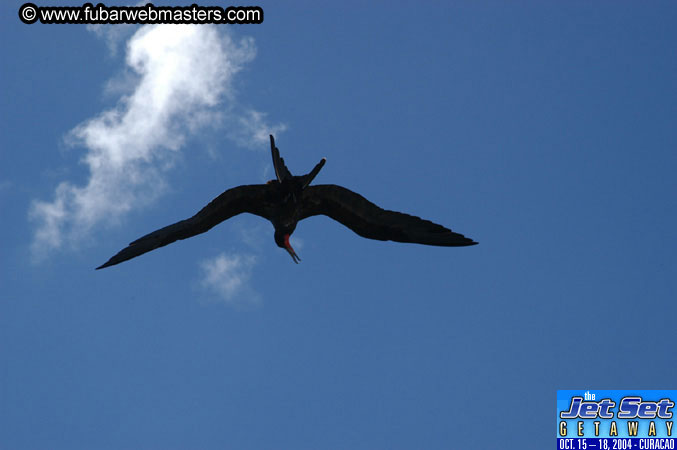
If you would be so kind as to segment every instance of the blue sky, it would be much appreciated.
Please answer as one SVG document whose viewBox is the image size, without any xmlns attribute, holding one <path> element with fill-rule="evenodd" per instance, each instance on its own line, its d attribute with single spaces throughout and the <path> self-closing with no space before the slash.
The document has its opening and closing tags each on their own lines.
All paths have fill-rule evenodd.
<svg viewBox="0 0 677 450">
<path fill-rule="evenodd" d="M 676 4 L 668 2 L 566 2 L 470 2 L 425 4 L 344 2 L 320 8 L 309 3 L 263 2 L 264 24 L 177 30 L 22 24 L 16 15 L 20 2 L 6 2 L 0 10 L 2 100 L 0 104 L 0 362 L 0 449 L 320 448 L 547 448 L 554 444 L 556 389 L 674 389 L 677 273 L 677 103 Z M 329 160 L 315 182 L 342 184 L 386 208 L 408 212 L 441 223 L 480 242 L 471 248 L 439 248 L 364 240 L 328 218 L 312 218 L 299 224 L 292 241 L 303 262 L 297 265 L 273 243 L 273 226 L 254 216 L 239 216 L 206 233 L 102 271 L 93 270 L 133 239 L 191 215 L 229 186 L 264 182 L 273 177 L 266 137 L 271 130 L 292 173 L 306 173 L 322 156 Z"/>
</svg>

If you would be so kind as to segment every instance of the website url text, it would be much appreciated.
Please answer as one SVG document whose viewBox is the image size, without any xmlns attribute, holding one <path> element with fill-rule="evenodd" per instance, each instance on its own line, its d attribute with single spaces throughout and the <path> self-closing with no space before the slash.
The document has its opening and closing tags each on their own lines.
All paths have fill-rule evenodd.
<svg viewBox="0 0 677 450">
<path fill-rule="evenodd" d="M 197 5 L 172 7 L 166 6 L 156 6 L 151 3 L 141 6 L 112 6 L 108 7 L 101 2 L 95 6 L 89 2 L 77 7 L 39 7 L 32 3 L 25 3 L 20 7 L 18 12 L 20 20 L 28 25 L 39 21 L 44 24 L 192 24 L 259 24 L 263 22 L 264 15 L 261 7 L 255 6 L 231 6 L 224 9 L 218 6 L 201 6 Z"/>
</svg>

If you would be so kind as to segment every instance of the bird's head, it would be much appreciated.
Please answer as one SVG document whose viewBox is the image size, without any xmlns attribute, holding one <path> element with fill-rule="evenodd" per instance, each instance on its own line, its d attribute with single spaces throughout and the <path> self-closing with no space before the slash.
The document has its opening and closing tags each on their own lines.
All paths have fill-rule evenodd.
<svg viewBox="0 0 677 450">
<path fill-rule="evenodd" d="M 285 249 L 290 255 L 294 261 L 297 265 L 300 259 L 294 250 L 291 246 L 289 242 L 290 237 L 293 232 L 293 228 L 291 231 L 286 230 L 282 231 L 280 230 L 276 230 L 274 235 L 275 241 L 278 247 Z"/>
</svg>

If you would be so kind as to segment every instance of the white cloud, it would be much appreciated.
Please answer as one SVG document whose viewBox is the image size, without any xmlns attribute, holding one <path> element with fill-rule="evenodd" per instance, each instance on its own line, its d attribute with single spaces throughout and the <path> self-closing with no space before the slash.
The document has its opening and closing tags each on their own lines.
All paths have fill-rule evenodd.
<svg viewBox="0 0 677 450">
<path fill-rule="evenodd" d="M 271 130 L 282 131 L 283 125 L 267 126 L 264 114 L 256 111 L 238 109 L 232 84 L 233 76 L 256 55 L 253 39 L 243 39 L 237 42 L 221 28 L 205 25 L 153 25 L 139 28 L 126 44 L 126 64 L 135 75 L 133 88 L 120 98 L 116 106 L 79 125 L 68 134 L 70 144 L 82 146 L 87 150 L 81 161 L 89 170 L 89 178 L 82 187 L 65 180 L 58 185 L 52 201 L 34 200 L 29 216 L 37 225 L 32 245 L 33 257 L 40 259 L 53 250 L 79 243 L 95 226 L 113 224 L 130 211 L 152 202 L 165 191 L 164 173 L 172 166 L 184 142 L 190 134 L 206 126 L 224 127 L 238 143 L 249 146 L 261 144 L 262 136 Z M 236 134 L 232 129 L 243 129 Z"/>
<path fill-rule="evenodd" d="M 260 296 L 249 286 L 249 280 L 257 258 L 249 254 L 229 254 L 222 253 L 211 259 L 206 260 L 201 263 L 202 276 L 200 282 L 201 287 L 217 297 L 220 301 L 237 306 L 257 306 L 260 302 Z"/>
</svg>

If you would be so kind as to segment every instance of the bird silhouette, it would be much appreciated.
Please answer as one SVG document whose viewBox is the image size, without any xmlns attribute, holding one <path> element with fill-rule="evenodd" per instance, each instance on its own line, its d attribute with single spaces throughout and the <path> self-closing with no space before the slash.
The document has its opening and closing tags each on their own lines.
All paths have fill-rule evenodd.
<svg viewBox="0 0 677 450">
<path fill-rule="evenodd" d="M 475 241 L 433 222 L 403 213 L 382 209 L 358 194 L 338 185 L 310 185 L 325 163 L 325 157 L 307 175 L 293 176 L 286 166 L 275 144 L 274 137 L 270 135 L 271 150 L 276 179 L 263 184 L 243 185 L 226 190 L 193 216 L 152 232 L 132 242 L 96 270 L 118 264 L 174 242 L 206 232 L 223 221 L 242 213 L 254 214 L 269 220 L 275 228 L 274 238 L 277 246 L 286 250 L 297 264 L 300 259 L 290 244 L 289 239 L 299 221 L 315 215 L 325 215 L 341 223 L 362 237 L 377 240 L 451 247 L 476 245 Z"/>
</svg>

